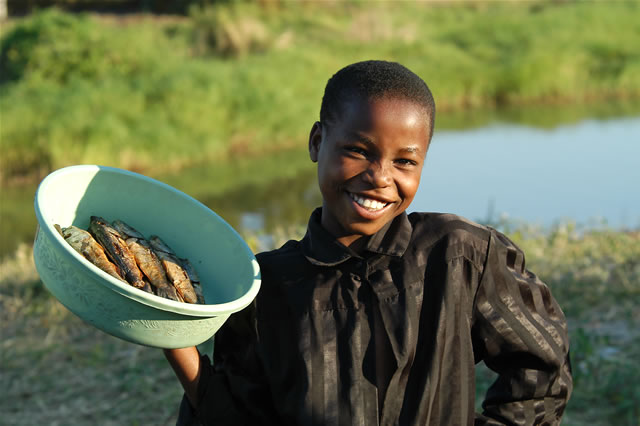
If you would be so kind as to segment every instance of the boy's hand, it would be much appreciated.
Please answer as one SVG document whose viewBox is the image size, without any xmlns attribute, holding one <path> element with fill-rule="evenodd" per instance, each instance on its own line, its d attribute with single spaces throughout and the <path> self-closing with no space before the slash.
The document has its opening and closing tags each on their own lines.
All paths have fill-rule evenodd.
<svg viewBox="0 0 640 426">
<path fill-rule="evenodd" d="M 201 371 L 200 364 L 200 355 L 196 346 L 178 349 L 163 349 L 164 354 L 182 385 L 186 395 L 193 407 L 197 406 L 197 393 L 199 380 Z"/>
</svg>

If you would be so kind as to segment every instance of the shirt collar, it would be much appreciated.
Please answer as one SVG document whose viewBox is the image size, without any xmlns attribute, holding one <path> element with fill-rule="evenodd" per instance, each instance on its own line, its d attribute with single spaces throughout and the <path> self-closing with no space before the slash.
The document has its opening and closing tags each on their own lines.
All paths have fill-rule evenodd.
<svg viewBox="0 0 640 426">
<path fill-rule="evenodd" d="M 335 266 L 353 257 L 362 258 L 357 253 L 337 241 L 320 223 L 322 208 L 317 208 L 312 213 L 309 220 L 307 230 L 301 245 L 303 254 L 311 263 L 322 266 Z M 411 237 L 412 227 L 407 214 L 404 212 L 386 224 L 376 233 L 370 237 L 365 247 L 365 251 L 398 257 L 403 255 L 407 248 Z"/>
</svg>

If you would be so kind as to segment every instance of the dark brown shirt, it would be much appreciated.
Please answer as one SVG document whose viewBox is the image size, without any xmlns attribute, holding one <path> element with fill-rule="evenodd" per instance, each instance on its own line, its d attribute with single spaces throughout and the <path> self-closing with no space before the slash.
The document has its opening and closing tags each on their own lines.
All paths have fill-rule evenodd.
<svg viewBox="0 0 640 426">
<path fill-rule="evenodd" d="M 253 305 L 231 317 L 216 336 L 214 366 L 203 355 L 198 407 L 194 411 L 203 424 L 342 425 L 403 425 L 558 424 L 572 388 L 568 352 L 568 338 L 565 317 L 544 283 L 524 267 L 523 253 L 503 234 L 453 215 L 418 213 L 399 216 L 371 238 L 360 256 L 339 243 L 319 224 L 320 209 L 313 213 L 304 239 L 289 242 L 280 249 L 258 255 L 263 285 Z M 499 374 L 484 402 L 484 414 L 475 414 L 475 363 L 482 361 Z"/>
</svg>

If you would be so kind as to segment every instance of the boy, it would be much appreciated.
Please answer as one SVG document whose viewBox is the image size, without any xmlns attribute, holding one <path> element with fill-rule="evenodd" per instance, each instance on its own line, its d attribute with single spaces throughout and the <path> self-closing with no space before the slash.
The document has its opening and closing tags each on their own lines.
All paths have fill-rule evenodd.
<svg viewBox="0 0 640 426">
<path fill-rule="evenodd" d="M 524 268 L 523 253 L 501 233 L 450 214 L 404 213 L 416 193 L 434 125 L 435 104 L 427 86 L 418 76 L 399 64 L 381 61 L 369 61 L 352 64 L 336 73 L 328 82 L 322 102 L 319 122 L 314 123 L 309 136 L 309 154 L 318 167 L 318 180 L 324 204 L 311 214 L 306 235 L 301 241 L 289 241 L 280 249 L 257 255 L 262 274 L 262 288 L 252 306 L 232 316 L 217 334 L 213 365 L 194 348 L 164 351 L 185 390 L 180 423 L 227 425 L 339 424 L 390 425 L 558 424 L 572 388 L 568 352 L 568 337 L 564 315 L 544 284 Z M 482 360 L 500 375 L 486 396 L 483 415 L 474 414 L 474 364 Z"/>
</svg>

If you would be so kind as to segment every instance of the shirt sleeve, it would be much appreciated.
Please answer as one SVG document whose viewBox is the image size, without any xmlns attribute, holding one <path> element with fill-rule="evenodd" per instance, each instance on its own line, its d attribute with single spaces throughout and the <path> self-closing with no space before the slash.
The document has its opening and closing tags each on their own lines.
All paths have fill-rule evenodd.
<svg viewBox="0 0 640 426">
<path fill-rule="evenodd" d="M 274 417 L 272 400 L 267 382 L 258 353 L 258 338 L 256 330 L 255 302 L 242 311 L 232 315 L 216 334 L 215 338 L 213 366 L 206 355 L 201 355 L 201 374 L 198 387 L 197 405 L 193 411 L 200 424 L 235 425 L 269 424 Z"/>
<path fill-rule="evenodd" d="M 475 297 L 472 335 L 476 362 L 483 361 L 489 368 L 498 373 L 498 377 L 489 389 L 483 404 L 483 414 L 476 417 L 476 425 L 513 424 L 517 425 L 558 424 L 572 390 L 572 381 L 569 354 L 569 341 L 566 320 L 561 309 L 552 296 L 549 289 L 536 275 L 525 269 L 525 260 L 522 251 L 503 234 L 492 229 L 485 268 Z"/>
</svg>

